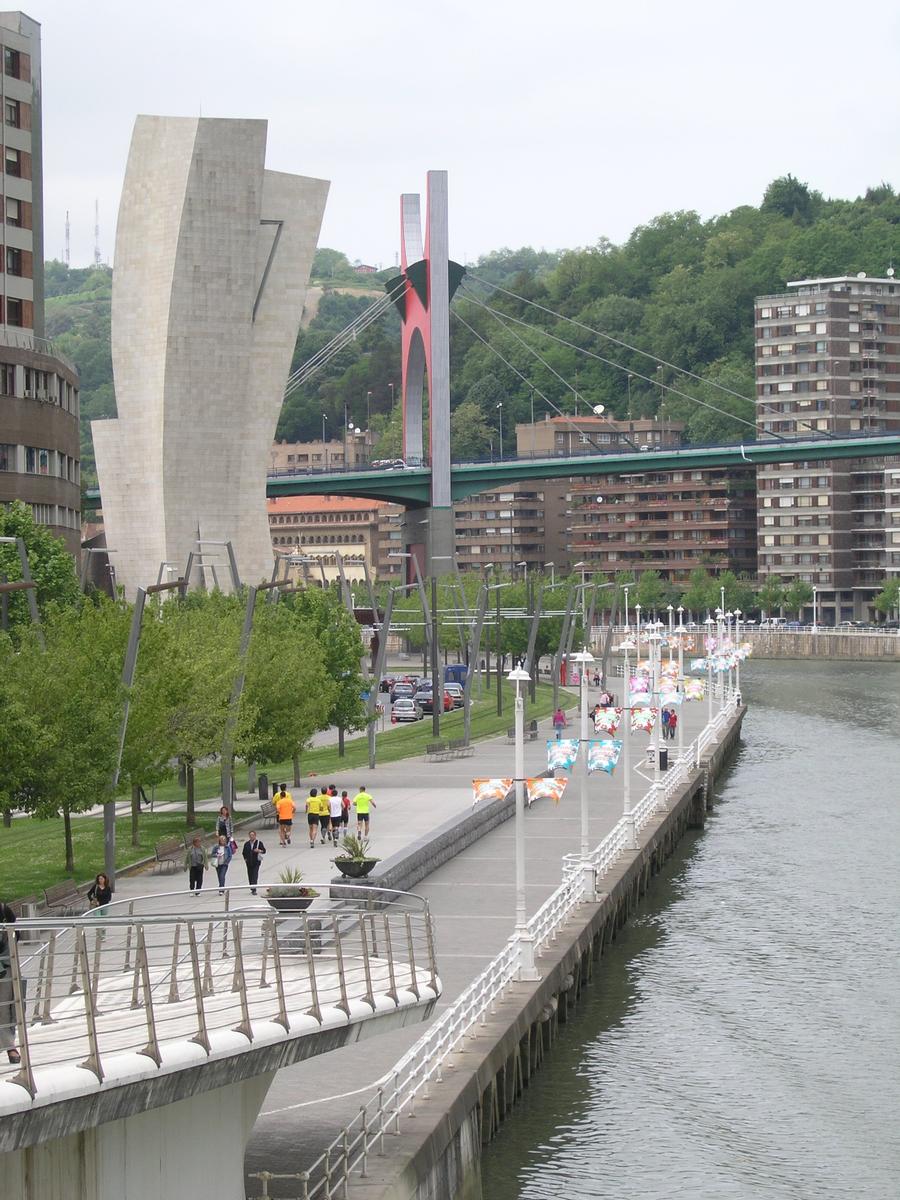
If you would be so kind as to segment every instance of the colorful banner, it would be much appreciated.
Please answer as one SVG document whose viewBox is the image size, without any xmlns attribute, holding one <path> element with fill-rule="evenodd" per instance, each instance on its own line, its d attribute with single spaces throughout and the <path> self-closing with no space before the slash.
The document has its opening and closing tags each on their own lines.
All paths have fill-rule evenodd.
<svg viewBox="0 0 900 1200">
<path fill-rule="evenodd" d="M 579 746 L 579 739 L 563 739 L 559 741 L 547 740 L 548 764 L 548 770 L 567 770 L 573 765 L 577 757 Z"/>
<path fill-rule="evenodd" d="M 704 699 L 706 692 L 706 681 L 701 679 L 685 679 L 684 684 L 684 696 L 686 701 L 696 701 Z"/>
<path fill-rule="evenodd" d="M 671 707 L 680 705 L 683 700 L 683 696 L 679 691 L 671 690 L 667 690 L 660 693 L 659 702 L 662 707 Z"/>
<path fill-rule="evenodd" d="M 649 693 L 650 689 L 650 679 L 643 675 L 633 675 L 630 680 L 630 691 L 632 695 L 638 694 Z"/>
<path fill-rule="evenodd" d="M 559 779 L 547 778 L 530 778 L 525 781 L 528 804 L 532 804 L 536 799 L 548 798 L 553 800 L 556 805 L 560 802 L 568 782 L 566 778 Z"/>
<path fill-rule="evenodd" d="M 592 772 L 600 770 L 611 774 L 617 764 L 623 743 L 619 740 L 604 740 L 590 741 L 588 748 L 588 771 Z"/>
<path fill-rule="evenodd" d="M 604 733 L 615 734 L 619 727 L 622 715 L 622 709 L 614 707 L 601 707 L 594 711 L 594 728 L 596 733 Z"/>
<path fill-rule="evenodd" d="M 503 800 L 512 787 L 514 782 L 513 778 L 479 778 L 473 780 L 473 805 L 481 801 Z"/>
<path fill-rule="evenodd" d="M 630 703 L 632 707 L 637 707 L 650 705 L 652 701 L 651 693 L 637 693 L 630 696 Z"/>
<path fill-rule="evenodd" d="M 679 671 L 677 662 L 672 662 L 664 665 L 661 670 L 660 675 L 661 680 L 677 680 Z"/>
<path fill-rule="evenodd" d="M 694 671 L 707 670 L 707 658 L 698 658 L 690 660 L 690 669 Z"/>
<path fill-rule="evenodd" d="M 648 707 L 646 708 L 633 708 L 631 711 L 631 733 L 646 732 L 651 732 L 655 724 L 658 714 L 658 708 Z"/>
</svg>

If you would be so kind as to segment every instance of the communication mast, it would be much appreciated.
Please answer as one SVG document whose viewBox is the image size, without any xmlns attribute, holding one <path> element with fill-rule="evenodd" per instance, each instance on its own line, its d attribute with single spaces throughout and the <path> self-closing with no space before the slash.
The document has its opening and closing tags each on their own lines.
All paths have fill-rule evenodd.
<svg viewBox="0 0 900 1200">
<path fill-rule="evenodd" d="M 94 265 L 97 266 L 101 265 L 102 261 L 100 246 L 99 205 L 99 199 L 95 199 L 95 218 L 94 235 L 95 239 L 94 252 Z"/>
<path fill-rule="evenodd" d="M 70 265 L 70 227 L 69 210 L 66 211 L 65 228 L 65 234 L 64 257 L 65 264 L 68 268 Z"/>
</svg>

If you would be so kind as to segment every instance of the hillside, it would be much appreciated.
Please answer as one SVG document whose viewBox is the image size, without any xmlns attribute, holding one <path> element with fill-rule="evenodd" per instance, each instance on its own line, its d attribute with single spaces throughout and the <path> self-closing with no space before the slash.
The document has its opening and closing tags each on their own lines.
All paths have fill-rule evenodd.
<svg viewBox="0 0 900 1200">
<path fill-rule="evenodd" d="M 451 320 L 451 351 L 454 454 L 485 455 L 496 427 L 496 406 L 502 398 L 505 449 L 515 446 L 515 423 L 530 419 L 533 387 L 535 416 L 601 403 L 615 416 L 657 414 L 665 384 L 715 404 L 724 415 L 668 393 L 662 401 L 666 417 L 686 420 L 689 439 L 697 443 L 748 436 L 738 417 L 753 418 L 753 364 L 753 300 L 756 295 L 783 290 L 787 281 L 817 275 L 882 274 L 899 251 L 900 200 L 889 184 L 877 185 L 855 200 L 826 199 L 789 175 L 771 183 L 758 207 L 746 205 L 704 222 L 696 212 L 665 213 L 639 228 L 620 246 L 602 238 L 593 246 L 560 252 L 502 249 L 473 263 L 453 306 L 462 320 Z M 277 436 L 290 440 L 320 437 L 323 413 L 333 433 L 343 428 L 345 404 L 351 420 L 380 431 L 379 458 L 399 452 L 399 415 L 390 402 L 399 391 L 399 320 L 393 311 L 341 351 L 311 382 L 290 397 L 283 408 Z M 109 359 L 109 271 L 68 271 L 60 264 L 48 264 L 48 326 L 82 368 L 85 475 L 93 465 L 86 422 L 115 411 Z M 317 253 L 313 282 L 323 288 L 314 317 L 298 336 L 293 365 L 298 367 L 377 298 L 393 270 L 360 277 L 340 252 L 323 248 Z M 643 349 L 702 378 L 688 382 L 639 353 Z M 535 327 L 504 324 L 483 305 Z M 730 388 L 739 396 L 724 396 L 711 382 Z M 508 288 L 516 297 L 496 291 L 491 285 Z"/>
</svg>

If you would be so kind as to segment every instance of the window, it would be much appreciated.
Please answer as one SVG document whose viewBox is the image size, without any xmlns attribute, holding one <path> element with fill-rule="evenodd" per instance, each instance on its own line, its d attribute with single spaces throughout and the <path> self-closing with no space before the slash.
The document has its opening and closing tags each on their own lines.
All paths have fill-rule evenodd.
<svg viewBox="0 0 900 1200">
<path fill-rule="evenodd" d="M 811 325 L 808 323 L 803 324 L 797 324 L 794 331 L 798 334 L 807 334 L 811 333 L 812 329 Z"/>
<path fill-rule="evenodd" d="M 815 328 L 816 334 L 827 334 L 827 322 L 817 322 Z"/>
<path fill-rule="evenodd" d="M 0 394 L 11 396 L 15 395 L 15 366 L 12 364 L 0 363 Z"/>
<path fill-rule="evenodd" d="M 19 51 L 6 47 L 4 49 L 4 72 L 6 75 L 16 79 L 20 78 L 21 64 L 21 57 Z"/>
<path fill-rule="evenodd" d="M 5 150 L 5 170 L 7 175 L 16 177 L 20 177 L 22 172 L 22 152 L 15 148 L 7 146 Z"/>
<path fill-rule="evenodd" d="M 23 227 L 23 214 L 22 201 L 7 197 L 6 202 L 6 223 L 13 226 L 19 227 Z"/>
<path fill-rule="evenodd" d="M 23 308 L 21 300 L 10 297 L 8 297 L 6 307 L 7 307 L 6 322 L 8 326 L 23 327 Z"/>
<path fill-rule="evenodd" d="M 857 322 L 850 322 L 848 326 L 848 333 L 860 333 L 860 324 Z"/>
<path fill-rule="evenodd" d="M 0 471 L 16 471 L 16 446 L 13 444 L 0 443 Z"/>
<path fill-rule="evenodd" d="M 6 252 L 6 271 L 8 275 L 18 276 L 22 276 L 22 253 L 21 249 L 8 246 Z"/>
<path fill-rule="evenodd" d="M 851 341 L 848 348 L 848 352 L 852 354 L 860 354 L 860 343 Z"/>
<path fill-rule="evenodd" d="M 49 466 L 50 454 L 49 450 L 33 447 L 25 446 L 25 467 L 27 473 L 36 474 L 49 474 Z"/>
<path fill-rule="evenodd" d="M 7 126 L 19 128 L 21 121 L 20 104 L 18 100 L 7 98 L 5 104 L 5 121 Z"/>
</svg>

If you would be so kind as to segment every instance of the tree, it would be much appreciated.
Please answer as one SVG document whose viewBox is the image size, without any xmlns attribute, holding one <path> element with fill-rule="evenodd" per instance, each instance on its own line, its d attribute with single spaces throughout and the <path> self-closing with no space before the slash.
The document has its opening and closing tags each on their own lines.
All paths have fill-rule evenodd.
<svg viewBox="0 0 900 1200">
<path fill-rule="evenodd" d="M 454 459 L 466 461 L 486 457 L 489 451 L 492 433 L 481 407 L 470 399 L 460 403 L 451 414 L 451 449 Z"/>
<path fill-rule="evenodd" d="M 36 594 L 39 610 L 43 613 L 50 602 L 66 605 L 77 605 L 80 599 L 80 591 L 73 558 L 68 552 L 62 539 L 54 537 L 48 528 L 35 522 L 30 507 L 19 501 L 14 501 L 7 507 L 0 506 L 0 537 L 23 538 L 28 557 L 31 574 L 36 586 Z M 30 623 L 29 605 L 24 592 L 13 592 L 7 596 L 9 625 L 12 631 Z M 5 574 L 10 581 L 21 580 L 22 572 L 18 550 L 15 544 L 0 543 L 0 574 Z"/>
<path fill-rule="evenodd" d="M 813 599 L 813 589 L 806 581 L 799 579 L 794 579 L 784 593 L 784 607 L 790 612 L 800 614 L 802 608 L 810 604 Z"/>
<path fill-rule="evenodd" d="M 807 185 L 802 183 L 789 173 L 772 181 L 765 191 L 761 207 L 764 212 L 778 213 L 782 216 L 806 222 L 813 218 L 814 198 Z"/>
<path fill-rule="evenodd" d="M 756 603 L 763 614 L 770 615 L 776 610 L 781 609 L 785 602 L 784 590 L 778 580 L 774 577 L 768 577 L 758 591 L 756 597 Z"/>
<path fill-rule="evenodd" d="M 668 592 L 665 584 L 657 570 L 644 570 L 639 577 L 634 601 L 640 605 L 645 617 L 657 612 L 667 603 Z"/>
<path fill-rule="evenodd" d="M 900 609 L 900 577 L 888 580 L 880 593 L 875 597 L 874 606 L 877 611 L 889 616 Z"/>
<path fill-rule="evenodd" d="M 716 588 L 716 582 L 704 568 L 696 568 L 690 573 L 688 588 L 683 594 L 681 602 L 684 608 L 695 614 L 700 614 L 704 611 L 718 607 L 719 598 Z"/>
</svg>

